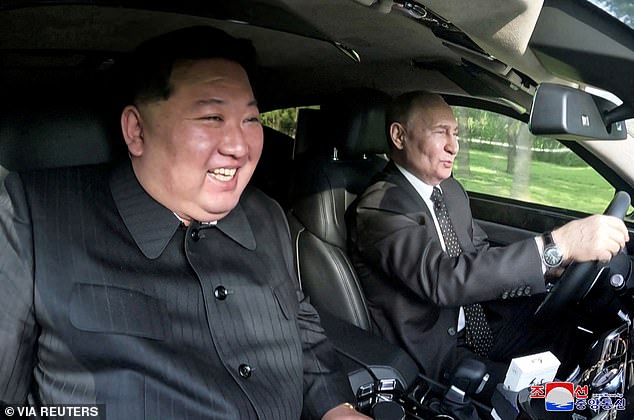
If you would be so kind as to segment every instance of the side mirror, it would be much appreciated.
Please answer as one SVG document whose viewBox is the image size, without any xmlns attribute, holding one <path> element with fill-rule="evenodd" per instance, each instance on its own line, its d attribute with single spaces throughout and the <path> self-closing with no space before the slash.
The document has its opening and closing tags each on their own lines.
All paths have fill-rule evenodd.
<svg viewBox="0 0 634 420">
<path fill-rule="evenodd" d="M 541 83 L 534 95 L 529 124 L 530 131 L 535 135 L 549 136 L 566 140 L 622 140 L 627 138 L 627 130 L 624 121 L 614 121 L 618 119 L 624 119 L 631 115 L 632 110 L 623 106 L 619 107 L 605 99 L 580 90 L 565 86 L 548 83 Z"/>
</svg>

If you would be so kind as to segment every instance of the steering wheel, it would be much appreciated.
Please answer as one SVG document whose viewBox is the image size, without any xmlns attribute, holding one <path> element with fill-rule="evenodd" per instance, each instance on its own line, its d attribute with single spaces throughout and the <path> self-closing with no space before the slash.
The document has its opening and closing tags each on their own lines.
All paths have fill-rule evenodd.
<svg viewBox="0 0 634 420">
<path fill-rule="evenodd" d="M 597 261 L 588 261 L 590 262 L 572 263 L 567 267 L 562 275 L 555 284 L 535 312 L 535 316 L 546 319 L 560 311 L 570 303 L 580 301 L 590 290 L 594 285 L 605 265 Z M 603 214 L 613 216 L 623 219 L 630 205 L 631 200 L 629 194 L 622 191 L 618 191 Z"/>
</svg>

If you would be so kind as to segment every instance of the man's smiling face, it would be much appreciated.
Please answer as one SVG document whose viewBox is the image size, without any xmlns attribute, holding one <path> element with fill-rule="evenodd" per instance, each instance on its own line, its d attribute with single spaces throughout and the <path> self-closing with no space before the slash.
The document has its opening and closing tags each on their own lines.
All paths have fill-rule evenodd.
<svg viewBox="0 0 634 420">
<path fill-rule="evenodd" d="M 174 66 L 170 80 L 171 94 L 168 99 L 149 102 L 138 107 L 139 131 L 139 142 L 127 141 L 135 173 L 145 190 L 159 202 L 185 220 L 212 221 L 224 217 L 234 208 L 253 173 L 262 151 L 263 135 L 257 105 L 246 72 L 239 64 L 223 59 L 184 61 Z"/>
<path fill-rule="evenodd" d="M 439 95 L 428 95 L 415 102 L 406 123 L 399 125 L 403 128 L 394 132 L 398 132 L 395 144 L 396 149 L 393 154 L 393 159 L 427 184 L 435 186 L 451 176 L 454 160 L 459 150 L 458 137 L 458 125 L 451 109 Z"/>
</svg>

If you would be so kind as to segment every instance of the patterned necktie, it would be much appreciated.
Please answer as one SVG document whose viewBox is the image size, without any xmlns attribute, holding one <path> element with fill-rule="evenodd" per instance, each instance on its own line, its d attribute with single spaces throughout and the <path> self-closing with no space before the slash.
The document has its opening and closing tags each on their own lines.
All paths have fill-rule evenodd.
<svg viewBox="0 0 634 420">
<path fill-rule="evenodd" d="M 493 341 L 493 336 L 481 304 L 477 303 L 463 307 L 465 315 L 465 339 L 467 346 L 480 356 L 486 356 L 492 347 Z M 445 244 L 446 252 L 450 257 L 457 257 L 462 251 L 456 233 L 451 221 L 442 193 L 438 187 L 434 187 L 430 200 L 434 203 L 434 209 Z"/>
</svg>

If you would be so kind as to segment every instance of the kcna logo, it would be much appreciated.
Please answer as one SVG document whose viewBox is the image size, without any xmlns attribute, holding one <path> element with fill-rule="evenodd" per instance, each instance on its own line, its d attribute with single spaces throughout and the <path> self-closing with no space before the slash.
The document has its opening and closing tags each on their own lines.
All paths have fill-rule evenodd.
<svg viewBox="0 0 634 420">
<path fill-rule="evenodd" d="M 529 398 L 545 399 L 545 409 L 548 411 L 573 411 L 575 407 L 575 399 L 584 400 L 588 398 L 588 386 L 574 386 L 574 384 L 569 382 L 551 382 L 544 385 L 535 385 L 531 386 Z"/>
<path fill-rule="evenodd" d="M 551 382 L 544 385 L 531 385 L 529 398 L 544 399 L 546 411 L 572 411 L 577 410 L 582 411 L 588 408 L 596 412 L 614 410 L 622 411 L 626 409 L 627 402 L 622 393 L 606 393 L 594 394 L 589 399 L 588 386 L 576 386 L 572 383 L 568 382 Z"/>
</svg>

